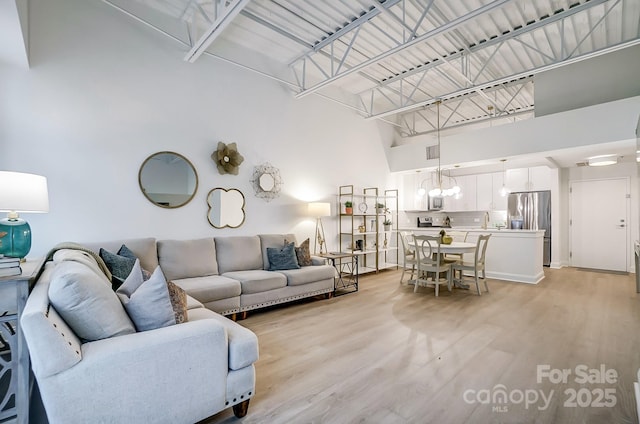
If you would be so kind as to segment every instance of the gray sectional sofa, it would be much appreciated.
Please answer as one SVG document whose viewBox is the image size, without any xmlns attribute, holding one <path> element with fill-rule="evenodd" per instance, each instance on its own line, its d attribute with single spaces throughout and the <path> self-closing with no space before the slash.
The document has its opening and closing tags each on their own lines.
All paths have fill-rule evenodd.
<svg viewBox="0 0 640 424">
<path fill-rule="evenodd" d="M 334 292 L 334 268 L 317 258 L 312 266 L 271 272 L 267 247 L 283 248 L 285 240 L 295 241 L 294 235 L 270 235 L 205 238 L 189 240 L 159 240 L 143 238 L 84 244 L 80 250 L 58 250 L 45 265 L 29 297 L 20 323 L 30 352 L 33 369 L 50 423 L 121 422 L 194 423 L 233 405 L 236 416 L 243 417 L 255 392 L 255 362 L 258 358 L 258 342 L 254 333 L 224 316 L 311 296 Z M 140 332 L 133 317 L 131 329 L 91 340 L 80 336 L 69 314 L 76 313 L 75 303 L 63 313 L 54 307 L 57 279 L 74 280 L 75 288 L 86 289 L 89 281 L 106 295 L 116 297 L 99 255 L 100 248 L 117 253 L 123 244 L 135 255 L 137 269 L 155 270 L 159 267 L 166 278 L 186 291 L 184 306 L 189 319 L 183 322 Z M 107 327 L 113 324 L 113 310 L 90 300 L 80 304 L 87 310 L 80 324 L 92 331 L 93 313 L 102 315 Z M 124 310 L 116 299 L 117 307 Z"/>
</svg>

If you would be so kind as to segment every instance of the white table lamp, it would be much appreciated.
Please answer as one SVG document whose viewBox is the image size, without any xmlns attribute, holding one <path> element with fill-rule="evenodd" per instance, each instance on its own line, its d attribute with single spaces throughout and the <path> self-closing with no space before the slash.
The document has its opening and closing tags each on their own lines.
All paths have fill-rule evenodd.
<svg viewBox="0 0 640 424">
<path fill-rule="evenodd" d="M 321 217 L 326 216 L 331 216 L 331 207 L 330 203 L 324 202 L 313 202 L 308 204 L 308 212 L 310 216 L 316 217 L 316 225 L 314 245 L 314 254 L 317 253 L 317 248 L 319 245 L 319 254 L 327 253 L 325 241 L 326 243 Z"/>
<path fill-rule="evenodd" d="M 0 219 L 0 254 L 10 257 L 24 258 L 29 253 L 31 246 L 31 230 L 29 224 L 18 216 L 18 212 L 31 213 L 45 213 L 49 211 L 48 190 L 46 177 L 32 174 L 6 171 L 0 171 L 0 212 L 8 212 L 7 218 Z"/>
</svg>

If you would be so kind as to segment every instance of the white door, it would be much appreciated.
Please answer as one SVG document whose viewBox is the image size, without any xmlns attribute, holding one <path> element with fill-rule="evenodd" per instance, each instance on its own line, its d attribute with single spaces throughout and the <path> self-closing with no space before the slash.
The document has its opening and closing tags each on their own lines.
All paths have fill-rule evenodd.
<svg viewBox="0 0 640 424">
<path fill-rule="evenodd" d="M 576 267 L 619 271 L 627 271 L 628 251 L 628 206 L 629 180 L 625 178 L 615 179 L 576 181 L 571 182 L 570 202 L 571 236 L 571 264 Z"/>
</svg>

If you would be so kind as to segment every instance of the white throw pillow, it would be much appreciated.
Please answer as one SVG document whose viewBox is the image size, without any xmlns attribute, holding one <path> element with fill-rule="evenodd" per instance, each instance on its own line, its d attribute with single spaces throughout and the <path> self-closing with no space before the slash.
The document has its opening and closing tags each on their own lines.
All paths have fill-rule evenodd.
<svg viewBox="0 0 640 424">
<path fill-rule="evenodd" d="M 132 323 L 106 278 L 98 276 L 92 269 L 85 264 L 71 260 L 58 263 L 53 271 L 49 287 L 49 299 L 51 304 L 78 336 L 86 341 L 93 341 L 120 335 L 135 333 L 135 329 Z"/>
<path fill-rule="evenodd" d="M 130 274 L 124 282 L 118 289 L 116 293 L 134 324 L 137 331 L 146 331 L 168 326 L 176 324 L 174 312 L 171 302 L 166 280 L 159 265 L 148 280 L 144 281 L 142 271 L 140 266 L 140 262 L 137 258 L 135 264 Z"/>
</svg>

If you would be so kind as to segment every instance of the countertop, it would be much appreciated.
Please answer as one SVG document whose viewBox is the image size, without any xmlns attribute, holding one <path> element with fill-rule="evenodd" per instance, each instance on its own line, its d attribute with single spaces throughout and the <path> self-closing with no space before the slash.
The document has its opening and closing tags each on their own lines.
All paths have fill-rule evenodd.
<svg viewBox="0 0 640 424">
<path fill-rule="evenodd" d="M 508 229 L 504 228 L 500 229 L 491 227 L 486 229 L 479 227 L 427 227 L 407 226 L 405 227 L 400 227 L 399 230 L 402 231 L 419 231 L 432 230 L 437 231 L 441 230 L 450 231 L 458 231 L 479 232 L 483 232 L 518 233 L 522 234 L 529 233 L 527 234 L 536 233 L 544 233 L 544 230 L 515 229 Z"/>
</svg>

